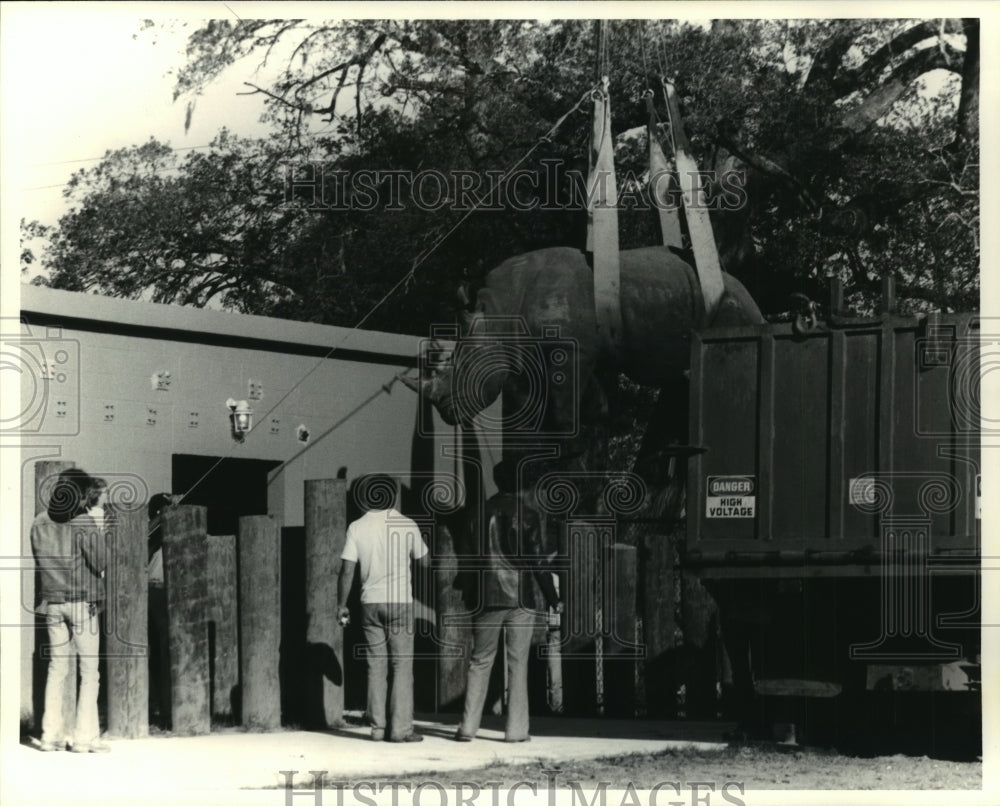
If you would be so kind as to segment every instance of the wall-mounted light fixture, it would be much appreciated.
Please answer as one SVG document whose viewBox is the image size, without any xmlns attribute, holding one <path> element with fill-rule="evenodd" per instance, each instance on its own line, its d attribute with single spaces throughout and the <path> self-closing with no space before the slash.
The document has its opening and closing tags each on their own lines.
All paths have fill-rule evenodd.
<svg viewBox="0 0 1000 806">
<path fill-rule="evenodd" d="M 151 388 L 155 391 L 160 391 L 169 392 L 172 378 L 170 370 L 162 370 L 153 373 L 150 380 L 151 384 Z"/>
<path fill-rule="evenodd" d="M 245 439 L 245 434 L 251 430 L 253 426 L 253 410 L 246 400 L 237 401 L 231 398 L 226 401 L 226 405 L 230 410 L 230 422 L 232 435 L 234 439 L 241 442 Z"/>
</svg>

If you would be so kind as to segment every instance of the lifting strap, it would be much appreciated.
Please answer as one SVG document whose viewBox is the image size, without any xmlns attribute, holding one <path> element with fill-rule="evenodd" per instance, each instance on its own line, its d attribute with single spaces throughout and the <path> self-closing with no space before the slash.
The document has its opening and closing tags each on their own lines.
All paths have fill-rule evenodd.
<svg viewBox="0 0 1000 806">
<path fill-rule="evenodd" d="M 608 76 L 603 76 L 600 89 L 593 91 L 594 111 L 587 188 L 588 220 L 587 251 L 592 253 L 593 264 L 595 311 L 598 336 L 616 357 L 621 355 L 622 327 L 620 304 L 620 275 L 617 197 L 614 163 L 614 144 L 612 136 Z"/>
<path fill-rule="evenodd" d="M 675 204 L 671 191 L 676 178 L 670 170 L 666 157 L 660 145 L 657 130 L 658 121 L 655 110 L 652 90 L 647 90 L 645 97 L 647 109 L 649 115 L 648 126 L 650 193 L 655 197 L 653 201 L 657 209 L 660 222 L 663 245 L 683 249 L 680 220 L 680 209 Z"/>
<path fill-rule="evenodd" d="M 675 89 L 672 83 L 663 78 L 663 88 L 674 144 L 676 166 L 682 191 L 686 217 L 695 261 L 695 265 L 704 300 L 705 309 L 709 319 L 713 316 L 724 293 L 724 286 L 720 262 L 708 210 L 701 192 L 697 164 L 692 155 L 690 145 L 684 132 Z"/>
</svg>

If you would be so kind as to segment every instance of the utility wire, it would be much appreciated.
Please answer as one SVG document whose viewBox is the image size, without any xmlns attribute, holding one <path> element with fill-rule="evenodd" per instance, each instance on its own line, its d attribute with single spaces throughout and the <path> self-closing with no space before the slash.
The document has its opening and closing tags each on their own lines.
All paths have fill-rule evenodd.
<svg viewBox="0 0 1000 806">
<path fill-rule="evenodd" d="M 274 413 L 283 402 L 334 354 L 347 339 L 366 322 L 389 298 L 412 278 L 416 271 L 445 240 L 477 209 L 491 198 L 491 192 L 478 199 L 453 226 L 417 257 L 409 270 L 369 310 L 343 337 L 322 356 L 313 365 L 266 413 L 262 414 L 250 433 Z M 511 166 L 500 179 L 498 187 L 502 186 L 516 169 L 536 150 L 543 144 L 547 143 L 564 122 L 588 100 L 597 87 L 587 89 L 574 105 Z M 398 373 L 371 396 L 321 435 L 325 437 L 348 418 L 377 398 L 383 391 L 388 393 L 403 373 Z M 235 449 L 234 445 L 228 455 L 221 457 L 179 497 L 181 502 L 224 461 L 232 456 Z"/>
<path fill-rule="evenodd" d="M 25 167 L 43 167 L 86 162 L 97 161 L 104 159 L 106 155 L 98 157 L 59 161 L 29 164 Z M 203 145 L 185 147 L 169 148 L 174 152 L 212 147 L 212 143 Z"/>
</svg>

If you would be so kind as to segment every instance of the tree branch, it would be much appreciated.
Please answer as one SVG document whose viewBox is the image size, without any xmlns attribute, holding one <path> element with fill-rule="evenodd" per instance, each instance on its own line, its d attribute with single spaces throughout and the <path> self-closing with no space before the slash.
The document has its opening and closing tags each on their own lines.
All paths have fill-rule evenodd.
<svg viewBox="0 0 1000 806">
<path fill-rule="evenodd" d="M 978 19 L 968 19 L 963 21 L 967 40 L 966 51 L 962 67 L 962 83 L 956 122 L 956 137 L 957 141 L 972 142 L 978 139 L 979 131 L 980 46 L 980 24 Z"/>
<path fill-rule="evenodd" d="M 912 184 L 921 185 L 935 185 L 945 187 L 951 189 L 960 196 L 979 198 L 979 190 L 970 190 L 962 188 L 957 182 L 929 179 L 922 180 L 915 180 Z"/>
<path fill-rule="evenodd" d="M 266 67 L 267 63 L 274 48 L 281 36 L 288 31 L 298 26 L 303 20 L 290 20 L 287 24 L 270 36 L 261 40 L 262 43 L 269 40 L 269 43 L 260 64 L 260 68 Z"/>
<path fill-rule="evenodd" d="M 955 309 L 960 309 L 968 306 L 969 299 L 972 295 L 967 289 L 955 292 L 949 294 L 932 288 L 907 284 L 897 284 L 896 293 L 899 298 L 917 299 L 934 303 L 939 306 L 945 306 Z M 879 280 L 868 276 L 856 251 L 852 246 L 845 250 L 847 255 L 853 281 L 857 287 L 870 293 L 878 292 L 880 285 Z"/>
<path fill-rule="evenodd" d="M 244 86 L 250 87 L 255 91 L 250 93 L 247 92 L 237 93 L 239 95 L 263 94 L 274 100 L 294 109 L 298 109 L 301 107 L 298 104 L 291 102 L 284 98 L 270 91 L 249 82 L 243 82 Z"/>
<path fill-rule="evenodd" d="M 327 113 L 331 116 L 326 122 L 333 122 L 335 115 L 336 104 L 340 93 L 344 87 L 348 72 L 345 68 L 340 75 L 338 83 L 334 90 L 328 107 L 324 110 L 317 110 L 320 114 Z"/>
<path fill-rule="evenodd" d="M 366 65 L 361 63 L 358 68 L 358 72 L 355 95 L 356 119 L 357 133 L 359 140 L 362 138 L 362 120 L 361 93 L 363 84 L 362 80 Z"/>
<path fill-rule="evenodd" d="M 415 79 L 394 75 L 382 90 L 382 96 L 388 96 L 399 90 L 410 92 L 432 92 L 442 94 L 450 94 L 458 96 L 464 96 L 462 90 L 443 81 L 427 79 Z"/>
<path fill-rule="evenodd" d="M 859 133 L 867 129 L 890 110 L 895 103 L 904 93 L 912 82 L 922 75 L 936 69 L 944 69 L 955 70 L 952 59 L 956 60 L 960 54 L 947 44 L 944 49 L 929 48 L 919 51 L 911 58 L 901 63 L 883 83 L 869 94 L 861 104 L 848 110 L 841 119 L 839 127 L 851 133 Z"/>
<path fill-rule="evenodd" d="M 716 137 L 716 142 L 744 163 L 760 172 L 780 179 L 795 190 L 802 202 L 809 208 L 813 210 L 819 209 L 819 204 L 804 184 L 784 167 L 767 156 L 761 154 L 751 155 L 744 150 L 727 135 L 720 132 Z"/>
<path fill-rule="evenodd" d="M 832 85 L 842 96 L 858 90 L 875 81 L 894 59 L 926 39 L 940 36 L 943 32 L 936 20 L 927 20 L 904 30 L 868 57 L 863 64 L 852 70 L 843 72 L 833 78 Z M 956 30 L 960 30 L 961 26 L 956 20 L 946 21 Z"/>
<path fill-rule="evenodd" d="M 350 59 L 332 68 L 323 71 L 309 79 L 299 82 L 295 92 L 297 96 L 304 90 L 318 82 L 340 71 L 346 72 L 351 66 L 367 64 L 374 55 L 382 46 L 388 37 L 386 33 L 380 33 L 369 47 L 363 53 L 357 54 Z"/>
<path fill-rule="evenodd" d="M 805 86 L 810 88 L 822 81 L 831 82 L 844 57 L 856 38 L 861 28 L 861 23 L 854 21 L 842 21 L 834 32 L 817 54 L 810 67 Z"/>
<path fill-rule="evenodd" d="M 288 64 L 291 65 L 297 55 L 311 40 L 313 38 L 327 32 L 331 29 L 327 27 L 321 27 L 308 35 L 299 43 L 293 51 L 288 60 Z"/>
<path fill-rule="evenodd" d="M 387 35 L 383 33 L 378 35 L 366 51 L 317 74 L 308 79 L 290 82 L 284 85 L 281 95 L 248 82 L 243 84 L 252 88 L 255 93 L 239 93 L 243 94 L 253 94 L 260 93 L 292 110 L 320 114 L 331 114 L 330 122 L 335 114 L 336 103 L 340 92 L 344 87 L 349 70 L 353 66 L 365 67 L 387 39 Z M 338 84 L 333 93 L 329 106 L 322 108 L 316 108 L 307 100 L 302 99 L 305 90 L 322 80 L 339 72 L 340 74 Z M 293 88 L 294 102 L 284 96 Z"/>
</svg>

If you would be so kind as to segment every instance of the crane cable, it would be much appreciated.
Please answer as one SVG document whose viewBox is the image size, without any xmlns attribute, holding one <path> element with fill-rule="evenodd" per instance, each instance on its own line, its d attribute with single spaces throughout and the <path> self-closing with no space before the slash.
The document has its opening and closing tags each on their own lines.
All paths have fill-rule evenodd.
<svg viewBox="0 0 1000 806">
<path fill-rule="evenodd" d="M 589 154 L 589 169 L 587 185 L 587 202 L 588 218 L 586 251 L 592 255 L 595 324 L 598 338 L 611 356 L 620 357 L 623 352 L 623 331 L 620 300 L 620 263 L 617 190 L 614 160 L 614 141 L 611 129 L 611 119 L 607 49 L 608 31 L 608 20 L 599 20 L 597 34 L 597 60 L 599 88 L 591 94 L 594 103 Z"/>
<path fill-rule="evenodd" d="M 669 138 L 682 194 L 684 213 L 694 257 L 695 268 L 702 293 L 706 321 L 711 321 L 725 292 L 720 259 L 708 211 L 704 202 L 704 190 L 697 184 L 699 175 L 698 166 L 685 133 L 673 78 L 668 76 L 666 68 L 669 62 L 663 37 L 658 37 L 656 54 L 661 72 L 660 81 L 666 110 Z M 679 236 L 667 213 L 674 212 L 678 219 L 677 225 L 679 229 L 679 210 L 664 209 L 667 205 L 658 204 L 665 244 Z M 653 94 L 650 89 L 646 99 L 650 115 L 649 129 L 651 174 L 655 153 L 654 144 L 655 108 L 653 104 Z"/>
<path fill-rule="evenodd" d="M 661 82 L 671 128 L 674 134 L 674 156 L 681 187 L 685 214 L 695 262 L 695 267 L 703 297 L 706 321 L 711 321 L 725 292 L 720 260 L 706 201 L 706 191 L 700 184 L 700 172 L 684 130 L 675 88 L 673 82 L 664 77 Z"/>
<path fill-rule="evenodd" d="M 640 21 L 638 27 L 640 50 L 643 59 L 644 77 L 647 87 L 643 94 L 646 104 L 648 116 L 647 132 L 648 142 L 649 193 L 657 211 L 660 224 L 662 241 L 665 246 L 683 249 L 683 243 L 679 206 L 674 203 L 673 189 L 676 185 L 676 176 L 670 167 L 660 143 L 660 122 L 655 107 L 655 94 L 650 84 L 644 44 L 644 23 Z M 667 136 L 674 154 L 672 131 L 668 124 Z M 667 113 L 669 119 L 669 107 Z"/>
<path fill-rule="evenodd" d="M 299 380 L 266 412 L 258 417 L 249 434 L 255 430 L 272 415 L 285 400 L 329 359 L 350 336 L 353 331 L 361 328 L 382 305 L 395 293 L 410 282 L 416 271 L 470 215 L 491 198 L 491 192 L 482 198 L 477 199 L 459 220 L 430 246 L 415 258 L 411 267 L 368 311 L 343 337 L 339 343 L 329 348 Z M 599 85 L 587 89 L 572 107 L 555 122 L 500 178 L 497 187 L 501 187 L 527 158 L 544 143 L 550 142 L 552 137 L 571 115 L 582 107 L 599 89 Z M 175 504 L 182 503 L 200 483 L 215 471 L 222 462 L 233 456 L 237 446 L 235 444 L 228 454 L 220 457 L 182 494 L 176 497 Z M 397 374 L 357 408 L 349 413 L 349 417 L 368 404 L 383 392 L 388 393 L 403 373 Z M 323 432 L 311 445 L 314 445 L 345 421 L 345 417 Z M 304 448 L 282 463 L 279 468 L 283 469 L 290 461 L 303 453 Z"/>
</svg>

